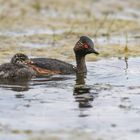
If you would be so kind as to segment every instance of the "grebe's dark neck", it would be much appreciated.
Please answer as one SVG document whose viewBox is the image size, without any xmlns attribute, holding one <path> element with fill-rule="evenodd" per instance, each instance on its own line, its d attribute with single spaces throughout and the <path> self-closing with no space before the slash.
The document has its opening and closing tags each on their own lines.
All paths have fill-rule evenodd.
<svg viewBox="0 0 140 140">
<path fill-rule="evenodd" d="M 81 56 L 76 54 L 75 56 L 76 58 L 77 69 L 77 73 L 86 74 L 87 72 L 87 70 L 85 60 L 85 56 Z"/>
</svg>

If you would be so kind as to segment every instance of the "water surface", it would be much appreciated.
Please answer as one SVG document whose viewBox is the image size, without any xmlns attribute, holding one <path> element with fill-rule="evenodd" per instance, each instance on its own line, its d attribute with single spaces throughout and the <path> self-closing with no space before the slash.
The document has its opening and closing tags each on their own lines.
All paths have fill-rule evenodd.
<svg viewBox="0 0 140 140">
<path fill-rule="evenodd" d="M 139 100 L 140 92 L 140 87 L 139 83 L 140 79 L 140 60 L 139 56 L 134 58 L 113 58 L 101 60 L 94 62 L 87 62 L 88 72 L 87 78 L 79 78 L 82 80 L 76 82 L 76 75 L 58 75 L 50 77 L 33 79 L 33 80 L 27 83 L 17 83 L 10 85 L 1 82 L 0 89 L 0 139 L 5 140 L 9 139 L 13 140 L 38 139 L 65 139 L 78 139 L 83 140 L 88 139 L 88 140 L 92 139 L 110 140 L 114 139 L 127 140 L 135 140 L 140 138 L 140 104 Z"/>
</svg>

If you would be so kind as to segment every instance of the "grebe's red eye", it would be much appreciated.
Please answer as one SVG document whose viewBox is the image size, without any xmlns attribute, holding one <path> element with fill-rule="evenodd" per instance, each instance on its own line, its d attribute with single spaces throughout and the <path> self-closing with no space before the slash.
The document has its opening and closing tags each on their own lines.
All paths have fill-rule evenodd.
<svg viewBox="0 0 140 140">
<path fill-rule="evenodd" d="M 83 48 L 87 48 L 86 49 L 90 47 L 86 44 L 85 45 L 84 43 Z"/>
</svg>

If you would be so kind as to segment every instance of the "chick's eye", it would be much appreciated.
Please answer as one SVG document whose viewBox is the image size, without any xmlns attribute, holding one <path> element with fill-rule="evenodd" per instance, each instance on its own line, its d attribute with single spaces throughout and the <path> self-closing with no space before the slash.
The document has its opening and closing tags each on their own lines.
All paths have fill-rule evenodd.
<svg viewBox="0 0 140 140">
<path fill-rule="evenodd" d="M 22 60 L 24 60 L 24 58 L 22 57 L 19 58 Z"/>
<path fill-rule="evenodd" d="M 85 45 L 84 43 L 83 48 L 87 48 L 86 49 L 90 47 L 86 44 Z"/>
</svg>

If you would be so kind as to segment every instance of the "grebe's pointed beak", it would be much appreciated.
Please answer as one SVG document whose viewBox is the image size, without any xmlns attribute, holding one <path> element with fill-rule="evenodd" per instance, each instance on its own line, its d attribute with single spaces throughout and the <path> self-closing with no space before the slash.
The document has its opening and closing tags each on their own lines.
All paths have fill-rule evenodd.
<svg viewBox="0 0 140 140">
<path fill-rule="evenodd" d="M 94 54 L 99 55 L 99 51 L 98 53 L 93 47 L 91 50 L 90 48 L 90 53 L 96 53 Z"/>
</svg>

